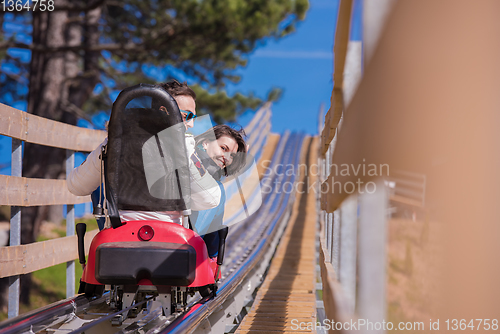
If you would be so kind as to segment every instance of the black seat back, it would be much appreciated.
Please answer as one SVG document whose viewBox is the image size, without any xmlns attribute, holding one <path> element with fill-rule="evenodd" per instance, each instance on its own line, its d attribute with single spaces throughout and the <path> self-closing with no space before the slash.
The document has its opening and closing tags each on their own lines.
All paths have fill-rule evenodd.
<svg viewBox="0 0 500 334">
<path fill-rule="evenodd" d="M 188 162 L 185 143 L 185 129 L 179 109 L 176 102 L 163 88 L 154 85 L 140 84 L 123 90 L 120 94 L 113 105 L 109 126 L 107 150 L 105 162 L 106 180 L 105 184 L 108 207 L 111 223 L 114 228 L 121 226 L 118 210 L 153 211 L 182 211 L 190 208 L 190 190 Z"/>
</svg>

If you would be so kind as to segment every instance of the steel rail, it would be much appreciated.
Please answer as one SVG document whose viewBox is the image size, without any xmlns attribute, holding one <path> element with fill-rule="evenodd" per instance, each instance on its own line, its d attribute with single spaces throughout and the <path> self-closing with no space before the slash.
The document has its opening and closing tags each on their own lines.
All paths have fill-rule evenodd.
<svg viewBox="0 0 500 334">
<path fill-rule="evenodd" d="M 52 326 L 59 324 L 71 318 L 73 314 L 79 313 L 88 308 L 89 306 L 105 302 L 110 297 L 108 292 L 101 297 L 90 302 L 84 295 L 79 295 L 57 302 L 16 317 L 12 318 L 0 323 L 0 334 L 16 334 L 24 332 L 38 332 L 46 329 Z"/>
<path fill-rule="evenodd" d="M 217 297 L 199 304 L 192 308 L 185 314 L 174 321 L 160 333 L 165 334 L 192 333 L 208 316 L 211 313 L 223 304 L 224 302 L 236 289 L 246 276 L 264 255 L 265 251 L 267 251 L 272 242 L 273 237 L 281 237 L 276 235 L 277 230 L 275 227 L 281 223 L 285 217 L 284 212 L 290 205 L 290 193 L 284 193 L 279 202 L 279 210 L 275 212 L 265 233 L 265 237 L 261 238 L 257 246 L 243 262 L 238 270 L 233 272 L 223 283 L 219 289 Z M 300 158 L 300 146 L 304 136 L 295 135 L 290 144 L 294 150 L 294 166 L 297 166 Z M 296 175 L 295 174 L 288 176 L 290 182 L 295 181 Z"/>
<path fill-rule="evenodd" d="M 271 238 L 268 237 L 269 233 L 263 238 L 265 230 L 272 232 L 276 232 L 275 227 L 280 218 L 287 220 L 283 213 L 286 208 L 282 205 L 283 201 L 283 196 L 277 196 L 277 191 L 273 188 L 268 197 L 269 201 L 264 201 L 272 204 L 261 207 L 257 213 L 250 217 L 246 222 L 241 224 L 250 224 L 254 227 L 256 221 L 261 223 L 250 233 L 245 233 L 248 237 L 237 241 L 247 244 L 246 239 L 257 239 L 260 243 L 252 243 L 239 253 L 244 255 L 245 261 L 241 257 L 235 259 L 226 265 L 222 276 L 221 285 L 215 298 L 210 300 L 206 298 L 194 303 L 187 312 L 180 315 L 171 322 L 167 323 L 160 327 L 156 328 L 155 332 L 164 333 L 182 333 L 191 332 L 197 328 L 205 319 L 220 308 L 242 282 L 264 255 L 263 247 L 269 248 L 272 243 Z M 275 159 L 275 163 L 280 165 L 279 169 L 284 165 L 288 165 L 294 162 L 298 164 L 299 159 L 296 149 L 302 139 L 295 135 L 291 138 L 284 140 L 279 159 Z M 295 179 L 295 175 L 290 175 L 280 174 L 275 168 L 276 174 L 281 177 L 281 183 L 289 179 L 291 183 Z M 226 253 L 234 253 L 234 246 L 227 249 Z M 256 252 L 247 251 L 249 248 L 258 251 Z M 279 206 L 280 210 L 272 210 Z M 185 329 L 186 323 L 189 328 Z M 231 274 L 226 278 L 228 272 Z M 272 182 L 276 186 L 277 182 Z"/>
<path fill-rule="evenodd" d="M 278 172 L 282 171 L 284 165 L 289 166 L 293 161 L 293 156 L 291 153 L 291 149 L 289 149 L 283 153 L 280 160 L 276 170 L 275 168 L 273 178 L 268 182 L 272 182 L 273 186 L 269 195 L 266 199 L 265 202 L 270 204 L 263 206 L 258 215 L 254 216 L 252 220 L 249 220 L 246 224 L 243 237 L 244 239 L 240 236 L 236 242 L 240 245 L 246 245 L 243 247 L 235 246 L 239 253 L 248 254 L 255 246 L 255 245 L 259 239 L 254 236 L 257 235 L 262 235 L 262 229 L 269 224 L 265 224 L 273 220 L 271 215 L 275 214 L 276 201 L 282 200 L 280 195 L 279 197 L 278 185 L 287 182 L 289 176 Z M 294 144 L 297 139 L 291 138 L 291 140 L 287 143 L 292 149 L 296 147 Z M 241 256 L 239 257 L 235 257 L 232 262 L 237 261 L 241 261 Z M 226 266 L 230 267 L 231 263 L 227 262 Z M 237 254 L 238 252 L 232 252 L 232 254 Z"/>
<path fill-rule="evenodd" d="M 262 258 L 265 252 L 272 243 L 270 239 L 276 235 L 276 225 L 282 225 L 285 217 L 284 212 L 290 204 L 290 194 L 278 196 L 276 191 L 277 183 L 294 182 L 296 177 L 295 175 L 286 176 L 279 172 L 283 169 L 283 165 L 288 165 L 293 162 L 294 166 L 298 165 L 300 157 L 300 148 L 304 135 L 290 135 L 286 134 L 282 143 L 278 143 L 277 152 L 273 157 L 271 164 L 272 170 L 264 181 L 273 184 L 272 190 L 266 197 L 265 203 L 270 203 L 260 208 L 258 212 L 244 222 L 240 223 L 238 230 L 243 229 L 247 232 L 249 226 L 254 228 L 253 233 L 238 233 L 228 236 L 233 240 L 233 244 L 240 243 L 242 235 L 245 240 L 250 239 L 256 240 L 258 236 L 266 235 L 249 245 L 243 250 L 244 260 L 236 258 L 224 266 L 223 279 L 216 298 L 208 300 L 206 298 L 194 303 L 187 312 L 178 316 L 169 326 L 167 323 L 162 333 L 179 333 L 192 332 L 205 318 L 222 305 Z M 75 314 L 81 313 L 92 305 L 105 303 L 109 297 L 107 292 L 104 296 L 91 302 L 83 295 L 72 297 L 0 323 L 0 333 L 5 334 L 25 332 L 37 332 L 62 323 Z M 228 244 L 228 249 L 225 253 L 235 253 L 232 246 Z M 267 224 L 268 228 L 263 232 Z M 259 220 L 260 224 L 254 223 Z M 242 228 L 246 224 L 247 228 Z M 90 327 L 91 323 L 86 326 Z"/>
<path fill-rule="evenodd" d="M 135 303 L 130 306 L 126 308 L 110 314 L 108 314 L 97 319 L 79 328 L 74 330 L 67 334 L 78 334 L 83 332 L 87 330 L 104 321 L 112 319 L 115 316 L 128 311 L 149 301 L 153 299 L 155 297 L 150 297 L 140 301 L 142 302 Z"/>
<path fill-rule="evenodd" d="M 289 138 L 289 133 L 285 133 L 279 140 L 276 150 L 268 170 L 270 172 L 265 174 L 261 182 L 261 189 L 265 187 L 269 187 L 271 191 L 264 196 L 262 203 L 271 203 L 277 195 L 272 185 L 277 183 L 273 182 L 277 177 L 276 165 L 282 164 L 284 159 L 283 154 Z M 229 233 L 226 243 L 227 249 L 232 249 L 235 242 L 241 244 L 240 239 L 245 235 L 247 235 L 249 228 L 256 225 L 252 223 L 257 215 L 253 214 L 251 218 L 232 226 Z M 228 260 L 235 256 L 236 252 L 232 251 L 233 252 L 227 252 L 226 259 L 224 266 L 228 267 L 229 263 Z M 263 210 L 262 206 L 259 210 Z M 265 208 L 268 205 L 264 205 Z"/>
</svg>

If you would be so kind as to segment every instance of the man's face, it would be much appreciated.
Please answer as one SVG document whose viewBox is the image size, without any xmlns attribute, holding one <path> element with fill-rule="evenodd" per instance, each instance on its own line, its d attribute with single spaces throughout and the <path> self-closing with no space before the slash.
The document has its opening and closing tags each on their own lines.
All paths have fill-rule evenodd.
<svg viewBox="0 0 500 334">
<path fill-rule="evenodd" d="M 187 95 L 179 95 L 174 97 L 177 103 L 178 107 L 182 110 L 192 112 L 195 116 L 196 114 L 196 104 L 194 100 L 191 96 Z M 181 111 L 181 113 L 186 129 L 191 128 L 194 126 L 194 119 L 192 119 L 186 122 L 186 118 L 187 114 Z"/>
</svg>

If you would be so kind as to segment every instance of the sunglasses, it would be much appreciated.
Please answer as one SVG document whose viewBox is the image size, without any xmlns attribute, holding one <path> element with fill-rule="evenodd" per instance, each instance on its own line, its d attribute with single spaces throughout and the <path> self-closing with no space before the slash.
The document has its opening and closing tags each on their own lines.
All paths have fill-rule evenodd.
<svg viewBox="0 0 500 334">
<path fill-rule="evenodd" d="M 197 115 L 196 115 L 190 111 L 182 110 L 179 111 L 184 114 L 185 114 L 185 121 L 188 122 L 191 120 L 195 120 L 193 119 L 197 118 Z"/>
</svg>

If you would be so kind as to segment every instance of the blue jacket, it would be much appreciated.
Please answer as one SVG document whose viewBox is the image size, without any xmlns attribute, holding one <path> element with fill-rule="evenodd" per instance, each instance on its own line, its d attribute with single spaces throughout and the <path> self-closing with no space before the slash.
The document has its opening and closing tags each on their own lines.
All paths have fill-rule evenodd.
<svg viewBox="0 0 500 334">
<path fill-rule="evenodd" d="M 223 225 L 223 220 L 226 197 L 224 187 L 221 182 L 217 181 L 221 190 L 221 199 L 219 205 L 216 207 L 211 209 L 199 211 L 193 211 L 191 216 L 190 216 L 193 229 L 202 237 L 207 245 L 208 253 L 211 258 L 217 256 L 219 243 L 218 231 L 219 227 Z"/>
</svg>

